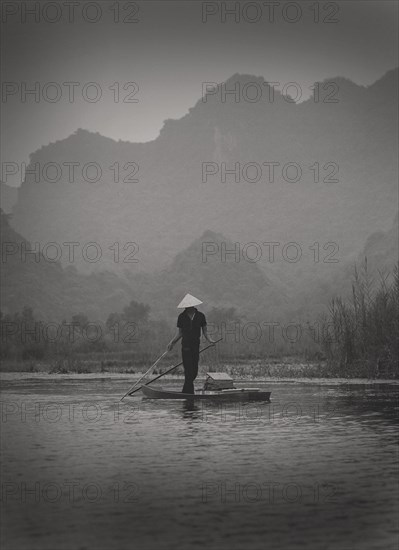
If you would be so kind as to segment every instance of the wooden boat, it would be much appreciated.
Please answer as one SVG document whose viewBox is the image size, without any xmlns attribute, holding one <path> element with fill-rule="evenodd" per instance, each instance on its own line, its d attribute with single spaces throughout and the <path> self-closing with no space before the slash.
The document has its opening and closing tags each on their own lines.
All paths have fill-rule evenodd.
<svg viewBox="0 0 399 550">
<path fill-rule="evenodd" d="M 245 389 L 247 388 L 215 391 L 206 391 L 202 390 L 193 394 L 189 394 L 176 391 L 163 390 L 162 388 L 153 388 L 149 386 L 143 386 L 142 389 L 145 398 L 152 399 L 183 400 L 228 400 L 251 401 L 270 401 L 271 392 L 265 392 L 258 389 Z"/>
<path fill-rule="evenodd" d="M 145 385 L 141 388 L 145 398 L 150 399 L 185 400 L 228 400 L 251 401 L 270 401 L 271 392 L 262 391 L 257 388 L 234 388 L 233 381 L 229 376 L 224 373 L 209 373 L 203 389 L 193 394 L 189 394 L 176 391 L 166 390 L 159 388 L 155 388 Z"/>
</svg>

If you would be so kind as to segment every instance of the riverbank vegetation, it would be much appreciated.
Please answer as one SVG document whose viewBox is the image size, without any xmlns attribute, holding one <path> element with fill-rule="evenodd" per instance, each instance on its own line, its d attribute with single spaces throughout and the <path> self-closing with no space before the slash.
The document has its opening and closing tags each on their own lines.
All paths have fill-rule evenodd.
<svg viewBox="0 0 399 550">
<path fill-rule="evenodd" d="M 330 305 L 328 316 L 323 321 L 331 337 L 321 341 L 321 345 L 329 365 L 329 369 L 332 375 L 342 376 L 349 372 L 355 377 L 363 377 L 376 378 L 381 377 L 398 378 L 399 344 L 399 274 L 397 265 L 392 273 L 388 275 L 378 274 L 378 278 L 370 276 L 367 267 L 367 259 L 360 270 L 355 270 L 352 285 L 352 295 L 350 300 L 345 301 L 340 297 L 333 299 Z"/>
<path fill-rule="evenodd" d="M 214 339 L 222 336 L 224 340 L 204 353 L 200 369 L 225 371 L 236 377 L 289 377 L 398 378 L 398 344 L 399 278 L 397 269 L 388 276 L 380 275 L 378 281 L 369 276 L 366 263 L 359 271 L 355 270 L 352 286 L 352 297 L 348 300 L 338 297 L 331 301 L 329 310 L 323 317 L 313 322 L 301 319 L 290 322 L 243 318 L 234 308 L 214 308 L 207 314 L 209 335 Z M 37 319 L 30 307 L 14 314 L 1 315 L 2 372 L 20 372 L 79 373 L 104 372 L 136 373 L 145 371 L 164 350 L 175 329 L 164 320 L 151 318 L 150 306 L 132 300 L 121 312 L 112 313 L 104 322 L 89 320 L 82 312 L 58 324 Z M 179 343 L 156 368 L 155 374 L 180 361 Z"/>
</svg>

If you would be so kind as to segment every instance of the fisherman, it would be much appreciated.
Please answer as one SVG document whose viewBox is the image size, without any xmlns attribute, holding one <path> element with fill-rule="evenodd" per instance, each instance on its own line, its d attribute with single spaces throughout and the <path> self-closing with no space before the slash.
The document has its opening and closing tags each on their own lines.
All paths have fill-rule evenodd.
<svg viewBox="0 0 399 550">
<path fill-rule="evenodd" d="M 185 376 L 185 380 L 182 393 L 194 394 L 194 381 L 198 373 L 199 352 L 201 329 L 206 340 L 212 345 L 216 342 L 209 338 L 207 331 L 207 325 L 205 315 L 201 312 L 197 310 L 195 306 L 204 303 L 190 294 L 186 295 L 176 308 L 185 310 L 179 314 L 177 321 L 177 330 L 175 335 L 167 347 L 167 351 L 171 351 L 174 345 L 178 340 L 182 339 L 182 358 Z"/>
</svg>

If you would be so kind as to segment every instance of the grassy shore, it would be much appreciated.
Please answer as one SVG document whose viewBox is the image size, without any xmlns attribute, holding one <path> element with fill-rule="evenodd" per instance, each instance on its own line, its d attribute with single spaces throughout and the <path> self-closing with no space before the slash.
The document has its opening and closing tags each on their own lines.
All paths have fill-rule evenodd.
<svg viewBox="0 0 399 550">
<path fill-rule="evenodd" d="M 384 377 L 384 372 L 377 376 L 375 370 L 362 369 L 359 373 L 348 372 L 346 376 L 342 371 L 337 371 L 329 366 L 326 361 L 305 361 L 300 357 L 280 357 L 282 358 L 247 359 L 221 361 L 204 360 L 200 363 L 199 372 L 199 377 L 204 376 L 206 372 L 226 372 L 236 380 L 243 379 L 284 378 L 292 379 L 301 378 L 353 378 L 355 373 L 360 378 L 375 378 Z M 52 361 L 22 361 L 18 362 L 6 361 L 2 363 L 1 373 L 39 373 L 57 375 L 79 374 L 83 375 L 92 374 L 124 374 L 139 375 L 144 373 L 149 368 L 150 364 L 141 362 L 133 362 L 127 359 L 110 359 L 104 358 L 100 361 L 96 358 L 72 358 L 67 359 L 56 359 Z M 154 375 L 164 372 L 180 360 L 176 357 L 159 365 L 152 371 Z M 174 371 L 175 376 L 181 376 L 183 371 L 181 366 Z"/>
</svg>

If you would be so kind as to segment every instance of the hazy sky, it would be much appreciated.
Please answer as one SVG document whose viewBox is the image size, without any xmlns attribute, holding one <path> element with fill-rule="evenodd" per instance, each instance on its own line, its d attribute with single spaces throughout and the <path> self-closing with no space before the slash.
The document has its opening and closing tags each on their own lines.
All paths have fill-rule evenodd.
<svg viewBox="0 0 399 550">
<path fill-rule="evenodd" d="M 2 96 L 2 161 L 28 162 L 28 154 L 52 141 L 65 138 L 80 127 L 117 139 L 133 141 L 148 141 L 156 138 L 165 119 L 182 117 L 201 97 L 203 81 L 223 82 L 236 72 L 263 76 L 266 80 L 284 83 L 295 81 L 301 85 L 305 97 L 314 81 L 341 75 L 359 84 L 369 85 L 398 64 L 397 51 L 397 17 L 398 5 L 396 1 L 338 1 L 336 13 L 326 6 L 328 2 L 319 2 L 319 23 L 315 22 L 314 2 L 298 1 L 302 14 L 280 1 L 275 7 L 274 22 L 269 21 L 270 9 L 261 2 L 240 2 L 237 23 L 232 15 L 227 15 L 223 23 L 222 3 L 195 0 L 171 1 L 120 2 L 120 22 L 114 22 L 116 1 L 99 0 L 93 4 L 83 1 L 76 7 L 72 22 L 67 21 L 71 13 L 63 3 L 57 14 L 53 2 L 41 1 L 36 22 L 33 15 L 23 13 L 23 4 L 32 9 L 34 2 L 17 2 L 4 0 L 3 4 L 2 45 L 1 51 L 3 91 Z M 138 99 L 138 103 L 114 102 L 117 82 L 122 100 L 134 89 L 122 90 L 126 82 L 135 82 L 139 89 L 132 99 Z M 34 88 L 36 81 L 41 96 L 37 100 L 30 94 L 21 102 L 21 88 Z M 94 104 L 84 99 L 85 92 L 92 99 L 96 90 L 94 86 L 83 87 L 93 81 L 102 92 L 102 98 Z M 64 82 L 77 82 L 74 101 L 69 103 L 70 88 Z M 53 98 L 57 90 L 62 96 L 54 104 L 43 97 Z M 122 22 L 129 15 L 138 22 Z M 224 2 L 229 10 L 236 2 Z M 336 19 L 336 22 L 323 22 L 324 18 Z M 209 12 L 204 23 L 204 9 Z M 9 94 L 5 96 L 4 85 Z"/>
</svg>

